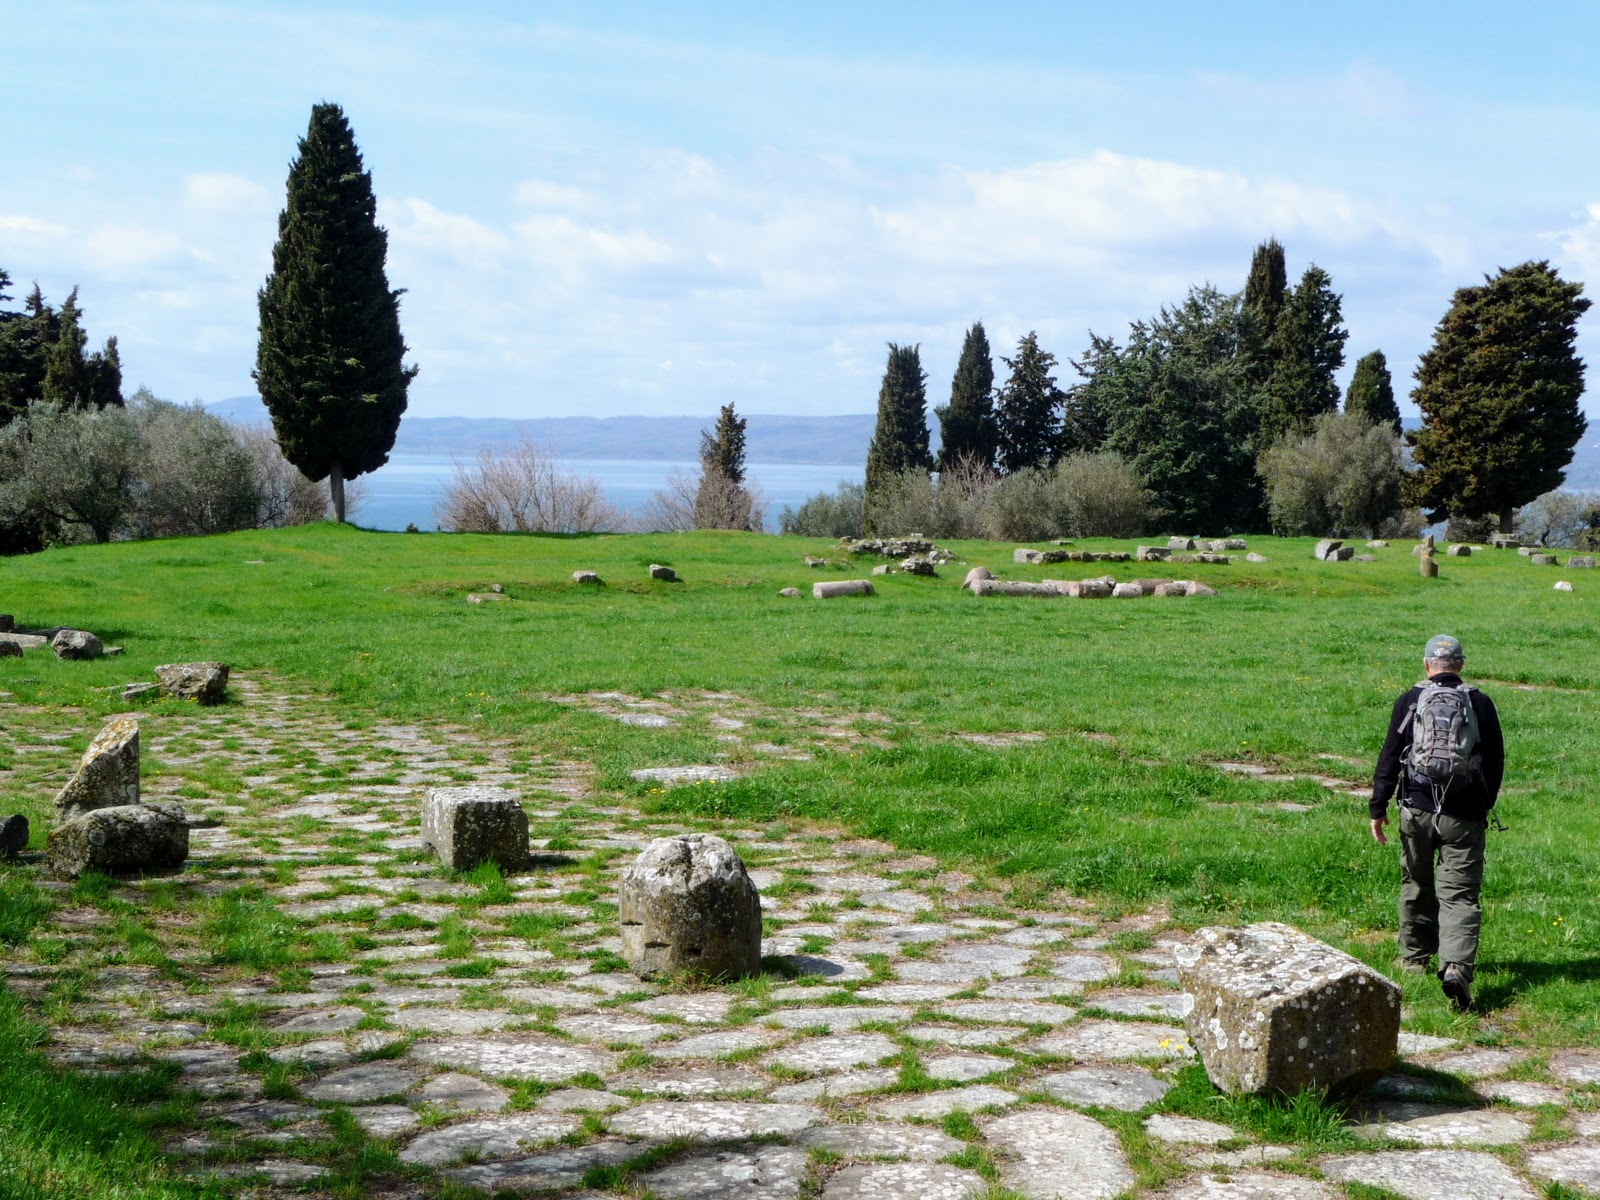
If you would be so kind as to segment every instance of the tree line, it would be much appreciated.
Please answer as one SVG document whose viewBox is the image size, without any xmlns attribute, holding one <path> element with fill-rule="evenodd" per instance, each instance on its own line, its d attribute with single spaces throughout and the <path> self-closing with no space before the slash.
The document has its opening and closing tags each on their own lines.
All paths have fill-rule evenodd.
<svg viewBox="0 0 1600 1200">
<path fill-rule="evenodd" d="M 996 481 L 1030 472 L 1052 473 L 1087 456 L 1122 464 L 1151 501 L 1143 506 L 1173 528 L 1221 533 L 1331 533 L 1376 528 L 1409 508 L 1425 510 L 1424 520 L 1488 518 L 1509 533 L 1516 510 L 1557 487 L 1587 424 L 1579 408 L 1585 367 L 1575 352 L 1576 323 L 1591 303 L 1546 261 L 1525 262 L 1456 292 L 1420 364 L 1412 397 L 1422 414 L 1422 428 L 1402 433 L 1392 376 L 1381 349 L 1359 358 L 1342 401 L 1337 381 L 1348 339 L 1340 296 L 1328 272 L 1311 263 L 1291 286 L 1283 244 L 1273 237 L 1256 247 L 1241 291 L 1194 286 L 1183 300 L 1131 325 L 1122 341 L 1090 332 L 1088 349 L 1070 364 L 1078 378 L 1062 387 L 1057 360 L 1031 331 L 1021 337 L 997 386 L 990 344 L 981 321 L 967 330 L 946 404 L 935 408 L 941 442 L 937 457 L 930 450 L 925 376 L 918 346 L 889 344 L 862 498 L 864 528 L 888 531 L 911 475 L 940 479 L 959 470 L 957 486 L 971 491 L 973 478 Z"/>
</svg>

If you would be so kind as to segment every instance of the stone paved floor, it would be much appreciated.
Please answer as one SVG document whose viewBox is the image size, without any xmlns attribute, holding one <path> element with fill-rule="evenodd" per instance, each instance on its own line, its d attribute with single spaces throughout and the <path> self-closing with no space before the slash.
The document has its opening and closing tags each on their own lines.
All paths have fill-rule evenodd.
<svg viewBox="0 0 1600 1200">
<path fill-rule="evenodd" d="M 1551 1180 L 1600 1194 L 1600 1052 L 1523 1053 L 1405 1035 L 1405 1060 L 1353 1117 L 1356 1150 L 1329 1155 L 1257 1142 L 1240 1128 L 1156 1111 L 1190 1058 L 1170 950 L 1181 937 L 1155 912 L 1108 920 L 1089 905 L 1055 896 L 1047 909 L 1020 908 L 1002 887 L 883 845 L 796 825 L 761 830 L 701 822 L 736 844 L 763 893 L 771 970 L 761 979 L 704 991 L 645 986 L 621 970 L 612 891 L 616 873 L 650 838 L 686 829 L 589 793 L 586 770 L 455 730 L 348 723 L 324 701 L 237 676 L 227 708 L 143 715 L 146 797 L 179 797 L 198 821 L 187 869 L 85 897 L 48 882 L 63 903 L 31 943 L 4 962 L 4 981 L 52 1024 L 51 1056 L 65 1069 L 94 1073 L 165 1060 L 193 1104 L 192 1126 L 171 1133 L 168 1150 L 195 1173 L 234 1178 L 239 1195 L 315 1194 L 350 1176 L 351 1147 L 365 1135 L 397 1156 L 365 1181 L 366 1194 L 397 1200 L 449 1192 L 723 1198 L 1165 1197 L 1171 1200 L 1344 1197 L 1347 1183 L 1430 1200 L 1535 1198 Z M 427 860 L 416 839 L 419 796 L 429 786 L 467 780 L 516 789 L 530 812 L 540 865 L 510 878 L 449 876 Z M 64 779 L 93 725 L 82 714 L 0 705 L 0 747 L 37 786 Z M 598 718 L 677 715 L 670 703 L 606 696 L 582 701 Z M 806 714 L 823 736 L 836 735 L 825 714 Z"/>
</svg>

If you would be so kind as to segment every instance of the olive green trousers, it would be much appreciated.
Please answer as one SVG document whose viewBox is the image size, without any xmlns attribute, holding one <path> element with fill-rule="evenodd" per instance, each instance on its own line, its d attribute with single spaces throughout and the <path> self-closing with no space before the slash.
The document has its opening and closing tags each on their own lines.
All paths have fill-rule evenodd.
<svg viewBox="0 0 1600 1200">
<path fill-rule="evenodd" d="M 1420 964 L 1436 953 L 1441 967 L 1449 962 L 1462 965 L 1469 980 L 1473 975 L 1480 937 L 1481 919 L 1480 894 L 1484 870 L 1487 822 L 1423 813 L 1401 806 L 1400 815 L 1402 881 L 1399 905 L 1399 947 L 1402 958 Z"/>
</svg>

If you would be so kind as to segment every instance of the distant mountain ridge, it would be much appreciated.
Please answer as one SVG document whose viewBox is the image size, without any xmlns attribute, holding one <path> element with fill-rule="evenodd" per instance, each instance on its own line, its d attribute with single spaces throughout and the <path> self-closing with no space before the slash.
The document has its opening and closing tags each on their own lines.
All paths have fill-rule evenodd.
<svg viewBox="0 0 1600 1200">
<path fill-rule="evenodd" d="M 513 419 L 407 417 L 402 420 L 394 449 L 398 454 L 473 456 L 482 448 L 514 443 L 521 434 L 550 445 L 559 458 L 581 460 L 694 461 L 698 456 L 701 431 L 712 427 L 715 418 L 691 416 L 590 418 L 580 417 Z M 875 423 L 875 415 L 796 416 L 749 414 L 746 453 L 750 463 L 862 466 Z M 256 396 L 241 396 L 206 405 L 208 410 L 230 420 L 245 423 L 267 423 L 265 407 Z"/>
<path fill-rule="evenodd" d="M 603 418 L 576 417 L 515 419 L 406 417 L 401 424 L 394 452 L 402 454 L 473 456 L 482 448 L 514 443 L 521 433 L 552 446 L 558 458 L 581 460 L 690 461 L 698 457 L 700 432 L 713 424 L 714 417 L 652 416 Z M 825 416 L 748 415 L 747 459 L 754 463 L 863 465 L 876 417 L 866 413 Z M 1595 428 L 1576 449 L 1564 486 L 1576 490 L 1600 490 L 1600 428 Z M 257 396 L 240 396 L 207 405 L 208 410 L 228 419 L 246 423 L 267 423 L 266 409 Z M 1413 417 L 1404 423 L 1412 429 L 1420 423 Z"/>
</svg>

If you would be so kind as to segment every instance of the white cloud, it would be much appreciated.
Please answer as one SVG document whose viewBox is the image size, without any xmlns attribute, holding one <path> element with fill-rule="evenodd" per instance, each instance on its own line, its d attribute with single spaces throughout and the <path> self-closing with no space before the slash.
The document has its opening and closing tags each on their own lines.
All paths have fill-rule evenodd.
<svg viewBox="0 0 1600 1200">
<path fill-rule="evenodd" d="M 240 176 L 223 173 L 199 173 L 188 176 L 184 182 L 185 198 L 192 209 L 204 212 L 228 214 L 258 212 L 273 205 L 273 198 L 266 188 L 256 182 Z"/>
</svg>

